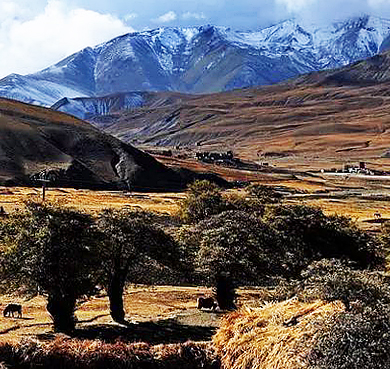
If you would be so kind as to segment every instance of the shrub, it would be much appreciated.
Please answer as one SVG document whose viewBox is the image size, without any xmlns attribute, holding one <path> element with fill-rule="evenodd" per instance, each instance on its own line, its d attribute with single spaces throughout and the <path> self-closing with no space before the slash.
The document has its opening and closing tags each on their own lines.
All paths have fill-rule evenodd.
<svg viewBox="0 0 390 369">
<path fill-rule="evenodd" d="M 221 189 L 213 183 L 206 180 L 197 180 L 188 186 L 188 192 L 185 199 L 181 203 L 179 211 L 179 216 L 184 222 L 195 223 L 226 210 L 226 204 L 222 196 Z"/>
<path fill-rule="evenodd" d="M 280 236 L 283 241 L 286 267 L 292 276 L 297 276 L 304 267 L 314 260 L 319 260 L 323 258 L 336 258 L 354 261 L 359 268 L 367 268 L 382 267 L 384 263 L 384 256 L 379 244 L 374 237 L 361 230 L 347 218 L 342 216 L 326 216 L 320 209 L 298 205 L 279 205 L 268 207 L 264 219 Z"/>
<path fill-rule="evenodd" d="M 388 307 L 384 308 L 379 308 L 365 307 L 362 311 L 345 313 L 328 321 L 329 328 L 321 333 L 316 344 L 309 355 L 310 364 L 310 368 L 317 369 L 365 369 L 390 368 L 390 336 L 389 332 L 390 326 L 390 315 Z"/>
<path fill-rule="evenodd" d="M 280 202 L 283 196 L 279 193 L 272 187 L 258 184 L 252 184 L 247 187 L 247 191 L 248 191 L 250 195 L 259 200 L 261 203 L 266 204 L 275 204 Z"/>
<path fill-rule="evenodd" d="M 350 310 L 352 301 L 363 305 L 375 307 L 390 303 L 390 287 L 386 278 L 381 274 L 377 272 L 371 272 L 359 270 L 355 270 L 344 264 L 339 260 L 327 260 L 325 259 L 311 264 L 302 273 L 303 280 L 297 291 L 300 299 L 305 300 L 321 299 L 327 301 L 341 300 L 345 305 L 347 310 Z"/>
</svg>

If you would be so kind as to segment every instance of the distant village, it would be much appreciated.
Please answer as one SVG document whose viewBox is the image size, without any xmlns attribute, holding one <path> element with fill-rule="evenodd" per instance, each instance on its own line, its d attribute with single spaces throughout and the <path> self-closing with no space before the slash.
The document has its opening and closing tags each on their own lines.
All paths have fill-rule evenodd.
<svg viewBox="0 0 390 369">
<path fill-rule="evenodd" d="M 233 151 L 212 152 L 210 151 L 199 151 L 190 154 L 182 152 L 175 156 L 171 149 L 161 150 L 149 150 L 147 152 L 153 155 L 159 155 L 169 157 L 176 157 L 180 159 L 188 159 L 193 158 L 204 163 L 219 165 L 229 167 L 246 170 L 264 170 L 264 167 L 272 166 L 267 162 L 256 163 L 254 162 L 247 162 L 235 157 Z M 329 169 L 322 169 L 321 173 L 333 173 L 358 174 L 372 176 L 385 176 L 390 175 L 389 171 L 368 168 L 367 163 L 361 160 L 358 165 L 350 164 L 346 164 L 341 168 L 334 167 Z M 180 146 L 175 148 L 179 150 Z"/>
<path fill-rule="evenodd" d="M 367 167 L 367 163 L 362 161 L 363 162 L 359 162 L 359 165 L 345 164 L 342 169 L 332 168 L 330 170 L 326 170 L 324 169 L 320 171 L 323 173 L 343 173 L 358 174 L 374 176 L 373 175 L 379 176 L 390 175 L 390 172 L 382 170 L 372 169 L 371 169 Z"/>
</svg>

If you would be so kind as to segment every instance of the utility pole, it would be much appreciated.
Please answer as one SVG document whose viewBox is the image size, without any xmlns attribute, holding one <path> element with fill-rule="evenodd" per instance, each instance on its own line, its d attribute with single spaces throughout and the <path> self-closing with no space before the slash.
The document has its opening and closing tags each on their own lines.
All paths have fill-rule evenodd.
<svg viewBox="0 0 390 369">
<path fill-rule="evenodd" d="M 42 199 L 43 203 L 45 201 L 46 191 L 46 184 L 50 182 L 50 180 L 48 180 L 46 176 L 46 172 L 44 171 L 40 173 L 38 181 L 42 183 Z"/>
</svg>

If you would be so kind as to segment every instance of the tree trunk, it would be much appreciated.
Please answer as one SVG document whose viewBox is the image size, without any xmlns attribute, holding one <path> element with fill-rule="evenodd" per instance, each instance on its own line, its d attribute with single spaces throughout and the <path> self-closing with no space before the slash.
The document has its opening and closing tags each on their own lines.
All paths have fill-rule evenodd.
<svg viewBox="0 0 390 369">
<path fill-rule="evenodd" d="M 68 296 L 60 294 L 54 293 L 56 294 L 49 294 L 48 298 L 47 309 L 51 316 L 54 324 L 54 330 L 57 332 L 67 333 L 71 333 L 74 331 L 76 323 L 76 318 L 74 314 L 76 306 L 76 298 L 72 296 Z"/>
<path fill-rule="evenodd" d="M 224 274 L 220 274 L 216 276 L 216 284 L 214 290 L 215 297 L 218 303 L 219 308 L 222 310 L 232 310 L 236 309 L 235 301 L 236 295 L 235 290 L 232 279 L 230 276 Z"/>
<path fill-rule="evenodd" d="M 110 312 L 112 319 L 116 322 L 121 323 L 125 323 L 125 314 L 123 300 L 124 284 L 122 276 L 118 273 L 114 273 L 114 275 L 112 276 L 108 290 L 108 294 L 110 303 Z"/>
</svg>

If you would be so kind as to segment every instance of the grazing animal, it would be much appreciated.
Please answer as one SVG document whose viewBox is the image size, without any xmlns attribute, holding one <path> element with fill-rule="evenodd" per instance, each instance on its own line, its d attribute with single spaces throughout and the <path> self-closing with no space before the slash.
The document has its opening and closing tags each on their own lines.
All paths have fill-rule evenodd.
<svg viewBox="0 0 390 369">
<path fill-rule="evenodd" d="M 205 309 L 209 309 L 214 310 L 218 308 L 218 303 L 211 297 L 206 297 L 208 298 L 203 297 L 199 297 L 197 300 L 197 308 L 200 309 L 204 308 Z"/>
<path fill-rule="evenodd" d="M 17 313 L 17 317 L 20 318 L 22 318 L 22 306 L 19 304 L 11 303 L 6 306 L 3 312 L 4 317 L 14 317 L 14 313 Z"/>
<path fill-rule="evenodd" d="M 374 217 L 378 219 L 381 218 L 381 213 L 377 212 L 375 212 L 374 215 Z"/>
</svg>

